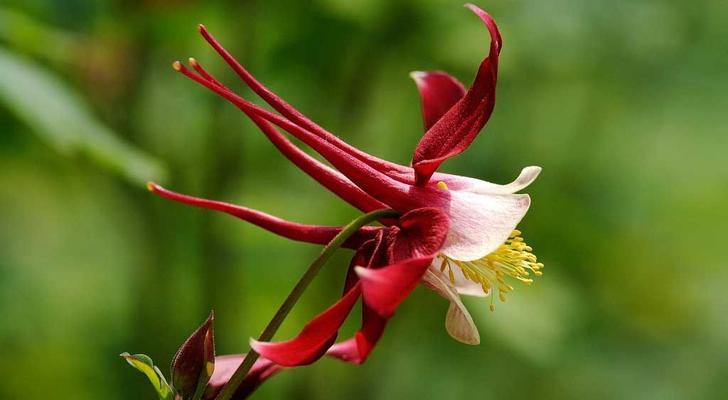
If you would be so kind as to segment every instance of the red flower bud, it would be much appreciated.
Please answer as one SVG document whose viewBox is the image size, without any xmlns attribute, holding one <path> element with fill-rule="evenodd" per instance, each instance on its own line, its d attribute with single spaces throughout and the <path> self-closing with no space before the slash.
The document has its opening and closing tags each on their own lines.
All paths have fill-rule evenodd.
<svg viewBox="0 0 728 400">
<path fill-rule="evenodd" d="M 204 390 L 213 373 L 215 361 L 214 336 L 213 322 L 215 315 L 211 312 L 208 318 L 182 345 L 177 352 L 172 362 L 171 375 L 172 384 L 178 395 L 183 399 L 193 399 L 197 392 L 201 394 Z"/>
</svg>

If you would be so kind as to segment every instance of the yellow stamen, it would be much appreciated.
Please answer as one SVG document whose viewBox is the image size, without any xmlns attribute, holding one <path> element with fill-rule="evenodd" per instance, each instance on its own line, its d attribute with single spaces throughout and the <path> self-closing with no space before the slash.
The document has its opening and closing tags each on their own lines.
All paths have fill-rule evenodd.
<svg viewBox="0 0 728 400">
<path fill-rule="evenodd" d="M 447 191 L 448 189 L 448 188 L 447 184 L 443 181 L 438 181 L 437 184 L 437 188 L 441 190 Z"/>
<path fill-rule="evenodd" d="M 544 265 L 538 262 L 536 257 L 532 252 L 532 248 L 525 243 L 519 230 L 514 230 L 506 241 L 497 249 L 493 252 L 480 259 L 471 261 L 461 261 L 453 259 L 441 254 L 442 261 L 441 271 L 448 269 L 451 281 L 453 281 L 452 265 L 457 266 L 461 270 L 464 277 L 469 280 L 480 284 L 484 292 L 489 293 L 493 287 L 498 290 L 498 296 L 501 302 L 505 302 L 505 295 L 515 289 L 504 280 L 506 275 L 528 285 L 532 283 L 531 273 L 535 276 L 541 276 Z M 490 310 L 494 310 L 495 306 L 491 298 Z"/>
</svg>

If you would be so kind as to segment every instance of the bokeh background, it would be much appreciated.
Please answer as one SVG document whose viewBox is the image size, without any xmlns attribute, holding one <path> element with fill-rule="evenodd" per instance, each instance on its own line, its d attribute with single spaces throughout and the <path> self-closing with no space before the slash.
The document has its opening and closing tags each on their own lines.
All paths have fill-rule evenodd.
<svg viewBox="0 0 728 400">
<path fill-rule="evenodd" d="M 384 158 L 406 164 L 422 132 L 419 99 L 408 72 L 443 68 L 469 84 L 489 44 L 486 29 L 458 1 L 430 0 L 199 1 L 1 0 L 0 15 L 0 399 L 154 399 L 148 382 L 116 356 L 123 351 L 149 353 L 164 371 L 179 343 L 215 309 L 219 353 L 244 352 L 249 337 L 257 335 L 319 248 L 285 240 L 224 215 L 174 204 L 147 193 L 143 182 L 153 179 L 179 191 L 235 202 L 305 223 L 344 224 L 358 214 L 286 162 L 239 111 L 171 70 L 170 62 L 193 56 L 248 97 L 253 97 L 196 34 L 201 21 L 265 83 L 321 124 L 353 144 Z M 491 313 L 487 301 L 467 301 L 483 335 L 481 346 L 471 347 L 452 341 L 442 328 L 447 303 L 423 288 L 406 301 L 367 365 L 356 367 L 329 360 L 280 374 L 260 389 L 258 399 L 418 399 L 441 398 L 526 399 L 723 399 L 728 397 L 728 266 L 722 251 L 728 235 L 728 185 L 726 113 L 728 109 L 728 5 L 722 0 L 678 1 L 487 0 L 477 3 L 495 15 L 504 37 L 497 106 L 492 120 L 467 152 L 443 165 L 444 170 L 498 182 L 509 182 L 524 165 L 541 165 L 545 171 L 528 191 L 535 201 L 521 228 L 547 268 L 533 287 L 519 287 Z M 326 268 L 277 336 L 287 338 L 338 295 L 348 255 L 343 251 Z M 358 316 L 343 329 L 347 337 L 358 326 Z"/>
</svg>

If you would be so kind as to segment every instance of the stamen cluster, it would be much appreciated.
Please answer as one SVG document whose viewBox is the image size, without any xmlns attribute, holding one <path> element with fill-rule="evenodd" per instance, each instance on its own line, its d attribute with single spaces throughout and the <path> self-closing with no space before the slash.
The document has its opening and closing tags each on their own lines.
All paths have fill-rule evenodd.
<svg viewBox="0 0 728 400">
<path fill-rule="evenodd" d="M 504 303 L 506 293 L 513 291 L 514 287 L 504 280 L 507 275 L 529 285 L 534 281 L 530 275 L 541 276 L 544 265 L 537 261 L 537 257 L 532 252 L 532 248 L 525 243 L 519 230 L 514 230 L 506 241 L 495 251 L 480 259 L 471 261 L 459 261 L 440 254 L 442 261 L 440 268 L 441 272 L 447 271 L 451 282 L 455 284 L 455 277 L 452 269 L 453 265 L 459 268 L 465 278 L 481 285 L 484 292 L 488 295 L 494 287 L 498 290 L 498 298 Z M 490 309 L 494 311 L 495 305 L 491 300 Z"/>
</svg>

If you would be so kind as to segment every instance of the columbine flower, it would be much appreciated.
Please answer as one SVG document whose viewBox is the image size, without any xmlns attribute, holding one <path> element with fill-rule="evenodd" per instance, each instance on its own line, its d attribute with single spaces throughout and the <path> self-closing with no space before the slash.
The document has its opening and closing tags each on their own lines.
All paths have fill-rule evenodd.
<svg viewBox="0 0 728 400">
<path fill-rule="evenodd" d="M 279 113 L 272 112 L 246 101 L 214 78 L 193 58 L 189 63 L 196 73 L 175 61 L 174 68 L 231 102 L 246 114 L 287 158 L 328 189 L 355 207 L 366 212 L 386 207 L 402 212 L 401 219 L 381 221 L 386 227 L 362 229 L 346 246 L 357 250 L 342 300 L 314 319 L 294 340 L 280 343 L 253 343 L 253 348 L 269 359 L 281 365 L 299 365 L 319 358 L 335 340 L 336 332 L 361 292 L 365 305 L 363 326 L 354 339 L 333 346 L 328 353 L 353 362 L 363 362 L 397 306 L 419 280 L 451 302 L 446 319 L 446 330 L 456 339 L 469 344 L 479 343 L 479 335 L 471 317 L 460 299 L 460 294 L 484 296 L 497 291 L 500 298 L 513 289 L 508 280 L 512 278 L 528 283 L 542 268 L 515 228 L 531 205 L 529 195 L 516 193 L 530 184 L 541 170 L 537 167 L 524 168 L 516 180 L 504 186 L 472 178 L 436 172 L 441 163 L 465 150 L 488 120 L 494 108 L 499 54 L 502 42 L 496 24 L 486 12 L 469 3 L 469 7 L 485 24 L 492 38 L 488 54 L 481 64 L 473 83 L 468 91 L 454 78 L 443 72 L 416 72 L 412 74 L 420 93 L 426 132 L 416 147 L 410 167 L 379 159 L 351 146 L 310 120 L 259 82 L 220 45 L 204 26 L 200 26 L 200 33 L 250 88 Z M 291 239 L 322 244 L 331 239 L 341 228 L 296 224 L 244 207 L 177 194 L 152 184 L 149 190 L 174 200 L 225 212 Z M 277 130 L 276 126 L 297 138 L 323 156 L 334 168 L 321 163 L 298 148 Z"/>
</svg>

